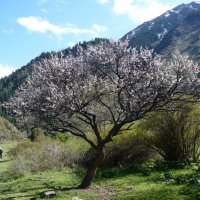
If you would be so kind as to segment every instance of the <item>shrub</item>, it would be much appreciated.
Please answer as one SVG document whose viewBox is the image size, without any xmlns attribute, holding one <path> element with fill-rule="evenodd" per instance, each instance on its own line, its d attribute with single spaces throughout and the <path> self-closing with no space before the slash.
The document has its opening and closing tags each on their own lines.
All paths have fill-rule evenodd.
<svg viewBox="0 0 200 200">
<path fill-rule="evenodd" d="M 136 126 L 134 126 L 133 129 L 125 134 L 120 135 L 115 138 L 114 137 L 114 141 L 106 146 L 106 155 L 105 162 L 110 165 L 125 165 L 134 166 L 142 163 L 150 158 L 155 155 L 155 151 L 152 148 L 148 147 L 145 143 L 145 137 L 147 137 L 138 131 Z"/>
<path fill-rule="evenodd" d="M 157 164 L 156 160 L 152 158 L 153 159 L 150 159 L 145 162 L 139 167 L 139 171 L 144 175 L 150 175 L 152 172 L 153 171 L 156 169 L 157 165 Z"/>
<path fill-rule="evenodd" d="M 61 142 L 65 143 L 66 142 L 72 137 L 69 133 L 65 132 L 66 133 L 61 133 L 55 134 L 57 135 L 53 138 L 60 141 Z"/>
<path fill-rule="evenodd" d="M 87 146 L 85 146 L 81 143 L 79 143 L 79 140 L 75 139 L 72 140 L 67 143 L 62 143 L 58 141 L 49 139 L 44 140 L 39 142 L 27 142 L 19 144 L 16 148 L 12 149 L 10 153 L 14 160 L 11 170 L 17 173 L 18 174 L 22 174 L 27 171 L 35 172 L 48 170 L 49 169 L 58 169 L 58 170 L 66 166 L 70 167 L 78 164 L 83 163 L 83 160 L 86 149 L 87 151 Z"/>
<path fill-rule="evenodd" d="M 181 174 L 183 175 L 178 175 L 180 176 L 176 177 L 176 183 L 179 184 L 184 184 L 188 183 L 194 185 L 200 185 L 200 174 Z"/>
<path fill-rule="evenodd" d="M 146 118 L 139 123 L 138 128 L 146 134 L 146 145 L 150 146 L 160 154 L 165 160 L 170 161 L 176 161 L 188 159 L 192 158 L 192 160 L 198 160 L 199 155 L 200 137 L 200 107 L 197 105 L 192 104 L 192 105 L 187 104 L 181 107 L 178 111 L 174 112 L 166 111 L 153 113 L 149 114 Z"/>
<path fill-rule="evenodd" d="M 34 128 L 31 133 L 30 137 L 31 141 L 37 142 L 41 141 L 45 139 L 45 135 L 43 129 L 39 128 L 39 127 L 35 128 Z"/>
</svg>

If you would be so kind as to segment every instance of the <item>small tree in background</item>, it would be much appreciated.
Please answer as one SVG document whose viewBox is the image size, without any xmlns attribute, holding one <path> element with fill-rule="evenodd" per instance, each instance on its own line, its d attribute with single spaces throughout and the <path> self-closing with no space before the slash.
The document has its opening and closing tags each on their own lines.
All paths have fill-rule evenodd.
<svg viewBox="0 0 200 200">
<path fill-rule="evenodd" d="M 144 120 L 140 122 L 139 126 L 143 132 L 149 132 L 149 137 L 145 142 L 149 145 L 161 155 L 165 160 L 170 161 L 175 161 L 187 159 L 192 158 L 193 160 L 197 160 L 199 156 L 200 138 L 200 109 L 198 105 L 191 104 L 187 104 L 183 106 L 177 111 L 173 112 L 166 111 L 154 113 L 149 114 Z"/>
<path fill-rule="evenodd" d="M 153 56 L 151 51 L 143 49 L 137 50 L 133 48 L 129 48 L 127 42 L 118 42 L 105 40 L 95 45 L 88 45 L 84 49 L 78 45 L 76 55 L 71 54 L 64 56 L 61 54 L 53 55 L 48 59 L 44 59 L 35 66 L 32 76 L 28 78 L 26 82 L 19 90 L 13 99 L 9 103 L 11 109 L 18 115 L 30 117 L 36 123 L 58 132 L 68 132 L 75 136 L 80 137 L 90 144 L 92 148 L 96 151 L 96 156 L 89 162 L 87 172 L 79 188 L 85 188 L 89 187 L 96 173 L 97 168 L 103 163 L 105 155 L 105 145 L 112 141 L 113 137 L 130 130 L 134 122 L 142 118 L 148 113 L 162 108 L 172 101 L 182 101 L 185 95 L 196 95 L 199 88 L 199 81 L 196 76 L 199 71 L 199 67 L 186 57 L 176 54 L 171 61 L 167 61 L 159 56 Z M 111 126 L 106 135 L 102 136 L 101 132 L 107 125 Z M 92 140 L 89 133 L 93 133 L 96 139 Z"/>
</svg>

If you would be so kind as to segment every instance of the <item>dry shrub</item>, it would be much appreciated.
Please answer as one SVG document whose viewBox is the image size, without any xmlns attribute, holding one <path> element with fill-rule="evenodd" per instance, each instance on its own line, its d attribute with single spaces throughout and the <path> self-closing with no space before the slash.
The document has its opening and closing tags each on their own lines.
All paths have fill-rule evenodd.
<svg viewBox="0 0 200 200">
<path fill-rule="evenodd" d="M 28 171 L 32 172 L 36 172 L 43 171 L 51 169 L 58 169 L 58 170 L 66 166 L 70 167 L 76 165 L 80 163 L 82 163 L 82 159 L 86 150 L 87 146 L 84 145 L 74 140 L 72 140 L 67 143 L 61 143 L 61 142 L 49 139 L 47 139 L 40 142 L 27 142 L 19 144 L 17 147 L 13 149 L 10 153 L 14 160 L 11 170 L 19 174 L 23 174 L 23 173 Z"/>
</svg>

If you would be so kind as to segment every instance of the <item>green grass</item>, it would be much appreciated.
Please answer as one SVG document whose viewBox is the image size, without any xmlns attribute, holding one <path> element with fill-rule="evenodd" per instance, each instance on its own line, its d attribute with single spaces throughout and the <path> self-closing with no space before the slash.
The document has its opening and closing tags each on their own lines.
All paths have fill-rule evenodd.
<svg viewBox="0 0 200 200">
<path fill-rule="evenodd" d="M 6 171 L 7 171 L 9 164 L 10 166 L 11 161 L 8 155 L 9 148 L 10 150 L 11 148 L 16 146 L 17 143 L 15 142 L 9 142 L 11 143 L 0 144 L 0 148 L 3 149 L 4 153 L 3 151 L 3 159 L 0 160 L 0 173 L 2 174 Z"/>
<path fill-rule="evenodd" d="M 45 191 L 54 190 L 56 191 L 57 195 L 54 199 L 62 200 L 70 200 L 74 197 L 78 197 L 85 200 L 162 200 L 196 200 L 200 199 L 200 185 L 183 184 L 169 183 L 159 180 L 164 171 L 154 172 L 149 176 L 145 176 L 140 173 L 132 170 L 134 169 L 118 168 L 108 168 L 100 169 L 94 182 L 90 189 L 84 190 L 71 189 L 79 184 L 84 174 L 84 170 L 82 169 L 78 171 L 70 169 L 65 169 L 58 171 L 53 170 L 40 173 L 28 173 L 21 177 L 17 177 L 8 171 L 9 166 L 12 162 L 7 153 L 11 147 L 17 144 L 15 143 L 10 143 L 8 144 L 0 145 L 4 150 L 5 153 L 3 158 L 0 162 L 0 200 L 6 199 L 27 200 L 32 198 L 41 199 L 40 194 Z M 178 177 L 182 174 L 191 174 L 195 171 L 183 169 L 184 170 L 170 170 L 174 177 Z"/>
</svg>

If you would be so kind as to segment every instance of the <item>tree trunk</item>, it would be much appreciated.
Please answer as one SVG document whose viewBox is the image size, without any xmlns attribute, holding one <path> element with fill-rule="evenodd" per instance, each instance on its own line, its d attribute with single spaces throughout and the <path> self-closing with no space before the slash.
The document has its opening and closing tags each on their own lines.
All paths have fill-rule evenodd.
<svg viewBox="0 0 200 200">
<path fill-rule="evenodd" d="M 99 146 L 97 152 L 97 156 L 93 159 L 89 161 L 88 166 L 87 172 L 82 182 L 78 187 L 78 189 L 85 189 L 89 188 L 96 174 L 96 172 L 98 168 L 101 164 L 103 164 L 105 156 L 105 147 L 103 146 Z"/>
</svg>

